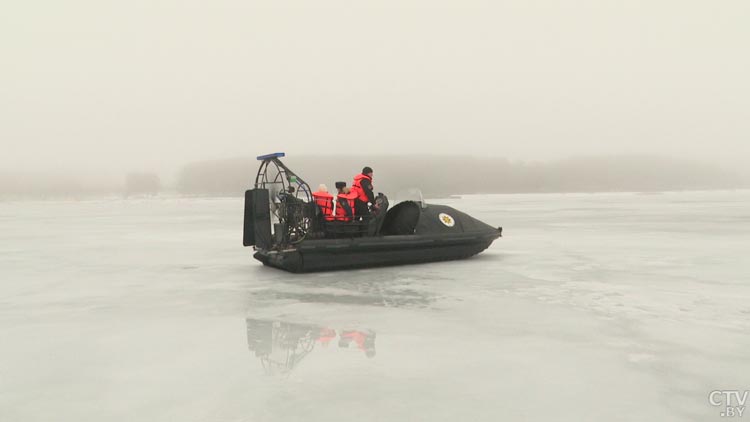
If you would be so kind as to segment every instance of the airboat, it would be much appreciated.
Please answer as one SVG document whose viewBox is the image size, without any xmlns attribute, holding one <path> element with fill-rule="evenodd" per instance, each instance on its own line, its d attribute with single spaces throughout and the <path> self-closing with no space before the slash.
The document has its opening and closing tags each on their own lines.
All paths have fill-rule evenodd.
<svg viewBox="0 0 750 422">
<path fill-rule="evenodd" d="M 388 197 L 381 193 L 377 194 L 375 210 L 368 216 L 356 216 L 348 221 L 334 221 L 315 199 L 309 185 L 281 161 L 285 153 L 274 153 L 256 157 L 260 162 L 253 189 L 245 191 L 243 239 L 243 246 L 255 248 L 254 257 L 265 265 L 297 273 L 431 262 L 464 259 L 485 251 L 502 233 L 502 227 L 493 227 L 449 206 L 427 203 L 421 197 L 399 202 L 389 209 Z"/>
</svg>

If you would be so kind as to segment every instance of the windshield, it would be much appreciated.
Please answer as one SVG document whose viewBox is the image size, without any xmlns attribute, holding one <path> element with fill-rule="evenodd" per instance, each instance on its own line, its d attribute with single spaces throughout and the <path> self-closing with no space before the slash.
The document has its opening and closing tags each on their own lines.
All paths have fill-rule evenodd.
<svg viewBox="0 0 750 422">
<path fill-rule="evenodd" d="M 394 200 L 394 204 L 406 201 L 412 201 L 418 203 L 423 209 L 426 205 L 421 190 L 417 188 L 408 188 L 399 191 L 395 193 Z"/>
</svg>

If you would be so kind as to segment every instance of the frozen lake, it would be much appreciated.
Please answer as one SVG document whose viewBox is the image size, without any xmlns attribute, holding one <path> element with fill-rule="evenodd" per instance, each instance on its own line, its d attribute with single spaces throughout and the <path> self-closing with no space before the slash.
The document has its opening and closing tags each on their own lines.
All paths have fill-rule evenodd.
<svg viewBox="0 0 750 422">
<path fill-rule="evenodd" d="M 504 236 L 480 256 L 464 261 L 296 276 L 261 266 L 241 244 L 242 199 L 175 199 L 0 203 L 0 421 L 334 421 L 719 421 L 721 408 L 710 405 L 707 398 L 712 390 L 750 390 L 750 191 L 646 194 L 570 194 L 470 196 L 442 201 L 504 230 Z"/>
</svg>

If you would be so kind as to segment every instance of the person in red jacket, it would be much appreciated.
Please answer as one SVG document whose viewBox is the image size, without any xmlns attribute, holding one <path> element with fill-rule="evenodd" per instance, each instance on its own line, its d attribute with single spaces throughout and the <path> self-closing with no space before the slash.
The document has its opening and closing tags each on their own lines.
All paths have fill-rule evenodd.
<svg viewBox="0 0 750 422">
<path fill-rule="evenodd" d="M 358 349 L 364 351 L 367 357 L 370 358 L 374 357 L 376 353 L 375 344 L 376 333 L 369 330 L 362 331 L 356 330 L 345 330 L 340 332 L 340 338 L 338 344 L 340 348 L 348 348 L 352 340 L 356 343 Z"/>
<path fill-rule="evenodd" d="M 338 191 L 338 192 L 334 200 L 334 217 L 336 221 L 343 221 L 347 222 L 352 220 L 354 216 L 354 210 L 356 194 L 352 194 L 346 186 L 346 182 L 336 182 L 335 185 Z"/>
<path fill-rule="evenodd" d="M 333 196 L 329 192 L 325 184 L 321 184 L 316 192 L 312 194 L 313 198 L 320 209 L 323 215 L 326 220 L 330 221 L 334 219 L 333 212 Z"/>
<path fill-rule="evenodd" d="M 372 183 L 373 177 L 373 171 L 371 167 L 367 166 L 363 168 L 361 173 L 355 176 L 351 192 L 356 195 L 355 206 L 355 216 L 365 216 L 370 214 L 370 204 L 375 205 L 375 196 L 373 192 L 373 187 Z"/>
</svg>

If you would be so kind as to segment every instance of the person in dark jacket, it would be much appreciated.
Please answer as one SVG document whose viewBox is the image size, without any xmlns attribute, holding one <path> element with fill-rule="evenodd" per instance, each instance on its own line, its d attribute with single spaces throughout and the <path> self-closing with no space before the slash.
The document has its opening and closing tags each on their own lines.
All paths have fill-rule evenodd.
<svg viewBox="0 0 750 422">
<path fill-rule="evenodd" d="M 370 214 L 370 208 L 369 204 L 375 205 L 375 196 L 373 192 L 372 177 L 373 179 L 373 170 L 368 166 L 363 168 L 362 172 L 354 177 L 354 181 L 352 187 L 351 192 L 357 195 L 357 199 L 355 201 L 355 216 L 365 216 Z"/>
</svg>

